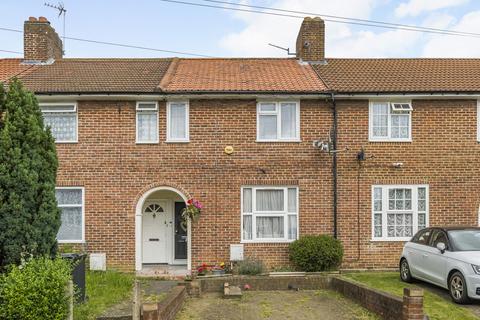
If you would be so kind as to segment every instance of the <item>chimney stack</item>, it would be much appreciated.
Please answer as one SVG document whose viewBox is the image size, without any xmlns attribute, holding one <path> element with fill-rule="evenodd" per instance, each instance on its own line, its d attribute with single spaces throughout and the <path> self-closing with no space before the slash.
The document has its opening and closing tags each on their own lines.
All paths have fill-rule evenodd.
<svg viewBox="0 0 480 320">
<path fill-rule="evenodd" d="M 34 64 L 51 63 L 56 59 L 60 59 L 63 57 L 62 42 L 55 29 L 51 27 L 50 22 L 44 17 L 34 18 L 36 17 L 30 17 L 24 24 L 24 62 Z"/>
<path fill-rule="evenodd" d="M 323 63 L 325 59 L 325 27 L 324 22 L 321 18 L 317 17 L 314 18 L 306 17 L 303 21 L 298 34 L 296 44 L 296 54 L 298 59 L 307 62 L 312 62 Z"/>
</svg>

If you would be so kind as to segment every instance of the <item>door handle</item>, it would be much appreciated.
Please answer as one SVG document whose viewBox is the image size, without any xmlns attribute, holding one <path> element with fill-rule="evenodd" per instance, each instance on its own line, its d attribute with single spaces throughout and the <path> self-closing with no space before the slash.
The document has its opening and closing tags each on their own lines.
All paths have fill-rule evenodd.
<svg viewBox="0 0 480 320">
<path fill-rule="evenodd" d="M 149 241 L 159 241 L 159 238 L 149 238 Z"/>
</svg>

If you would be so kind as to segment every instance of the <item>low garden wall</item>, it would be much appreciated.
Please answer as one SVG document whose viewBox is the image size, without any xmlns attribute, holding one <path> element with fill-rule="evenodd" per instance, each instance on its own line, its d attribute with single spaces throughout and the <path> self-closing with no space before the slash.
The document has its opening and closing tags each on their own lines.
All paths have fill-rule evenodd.
<svg viewBox="0 0 480 320">
<path fill-rule="evenodd" d="M 236 276 L 198 279 L 190 282 L 185 282 L 186 289 L 189 295 L 194 296 L 199 296 L 203 293 L 210 292 L 222 292 L 224 287 L 224 283 L 227 282 L 232 286 L 240 286 L 243 290 L 247 284 L 249 290 L 267 291 L 284 290 L 312 290 L 327 289 L 335 291 L 356 302 L 372 312 L 387 320 L 424 320 L 423 305 L 423 290 L 419 289 L 405 289 L 403 298 L 392 295 L 337 276 L 327 275 L 308 275 L 306 276 L 272 277 L 266 276 Z"/>
<path fill-rule="evenodd" d="M 158 303 L 152 304 L 143 304 L 142 309 L 142 320 L 171 320 L 175 319 L 176 315 L 181 308 L 183 304 L 186 297 L 186 290 L 185 286 L 176 286 L 170 291 L 165 299 Z"/>
</svg>

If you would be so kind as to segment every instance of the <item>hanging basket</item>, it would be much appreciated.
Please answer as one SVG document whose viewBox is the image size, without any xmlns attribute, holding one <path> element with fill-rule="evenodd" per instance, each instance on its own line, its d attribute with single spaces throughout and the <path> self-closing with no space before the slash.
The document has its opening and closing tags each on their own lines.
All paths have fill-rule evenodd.
<svg viewBox="0 0 480 320">
<path fill-rule="evenodd" d="M 195 222 L 197 221 L 201 213 L 201 208 L 202 210 L 203 206 L 198 200 L 194 199 L 188 199 L 186 207 L 182 210 L 181 214 L 182 218 L 182 225 L 186 228 L 188 221 Z"/>
</svg>

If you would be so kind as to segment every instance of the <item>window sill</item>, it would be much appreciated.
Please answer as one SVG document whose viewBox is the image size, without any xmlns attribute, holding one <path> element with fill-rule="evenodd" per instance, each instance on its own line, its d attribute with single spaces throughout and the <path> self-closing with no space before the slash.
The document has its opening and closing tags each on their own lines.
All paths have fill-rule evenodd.
<svg viewBox="0 0 480 320">
<path fill-rule="evenodd" d="M 57 243 L 60 244 L 84 244 L 87 242 L 84 240 L 57 240 Z"/>
<path fill-rule="evenodd" d="M 278 239 L 280 240 L 243 240 L 239 243 L 244 244 L 281 244 L 290 243 L 296 240 L 297 239 L 291 240 L 284 240 Z"/>
<path fill-rule="evenodd" d="M 383 142 L 400 143 L 411 143 L 414 141 L 411 139 L 374 139 L 370 138 L 369 141 L 369 142 L 374 143 L 379 142 Z"/>
<path fill-rule="evenodd" d="M 140 141 L 136 141 L 136 144 L 141 145 L 146 145 L 151 144 L 151 145 L 155 144 L 159 144 L 159 141 L 146 141 L 144 142 Z"/>
<path fill-rule="evenodd" d="M 371 242 L 406 242 L 410 241 L 412 237 L 406 237 L 404 238 L 374 238 L 369 241 Z"/>
<path fill-rule="evenodd" d="M 261 143 L 299 143 L 303 141 L 301 140 L 269 140 L 258 140 L 258 139 L 254 142 Z"/>
<path fill-rule="evenodd" d="M 55 141 L 55 144 L 74 144 L 78 143 L 78 140 L 74 140 L 76 141 Z"/>
<path fill-rule="evenodd" d="M 185 144 L 190 143 L 190 140 L 167 140 L 164 142 L 171 144 L 175 144 L 177 143 L 181 144 Z"/>
</svg>

